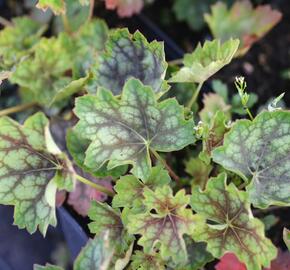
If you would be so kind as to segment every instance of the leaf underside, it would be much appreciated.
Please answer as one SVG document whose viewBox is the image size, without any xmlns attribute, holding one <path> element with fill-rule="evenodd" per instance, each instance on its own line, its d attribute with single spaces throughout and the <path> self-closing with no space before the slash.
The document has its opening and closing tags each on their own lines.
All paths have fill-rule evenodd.
<svg viewBox="0 0 290 270">
<path fill-rule="evenodd" d="M 276 10 L 272 10 L 270 5 L 258 5 L 255 9 L 249 0 L 242 1 L 236 1 L 228 10 L 226 3 L 218 2 L 211 7 L 211 14 L 205 14 L 205 19 L 214 37 L 225 41 L 231 38 L 239 38 L 241 42 L 237 55 L 242 55 L 246 53 L 254 43 L 260 39 L 278 23 L 282 19 L 282 14 Z"/>
<path fill-rule="evenodd" d="M 239 39 L 231 39 L 221 44 L 220 40 L 206 41 L 203 46 L 199 44 L 195 50 L 190 54 L 186 54 L 183 61 L 184 65 L 170 80 L 172 82 L 182 82 L 180 83 L 191 82 L 202 83 L 217 72 L 226 65 L 230 63 L 238 48 L 239 44 Z"/>
</svg>

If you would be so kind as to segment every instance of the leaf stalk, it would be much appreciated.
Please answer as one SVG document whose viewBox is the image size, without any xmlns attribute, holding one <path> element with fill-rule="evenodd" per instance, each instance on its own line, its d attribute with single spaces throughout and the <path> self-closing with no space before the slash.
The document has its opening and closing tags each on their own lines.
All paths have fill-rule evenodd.
<svg viewBox="0 0 290 270">
<path fill-rule="evenodd" d="M 19 105 L 5 109 L 0 111 L 0 117 L 8 115 L 15 113 L 20 112 L 33 107 L 37 105 L 37 103 L 35 102 L 30 102 L 32 103 L 28 103 Z"/>
<path fill-rule="evenodd" d="M 198 85 L 198 86 L 192 97 L 187 106 L 187 109 L 188 107 L 191 111 L 192 106 L 197 99 L 198 97 L 204 82 L 200 82 Z"/>
<path fill-rule="evenodd" d="M 170 61 L 168 61 L 168 64 L 171 65 L 182 65 L 183 63 L 183 58 L 179 58 L 181 59 L 177 59 Z"/>
<path fill-rule="evenodd" d="M 77 174 L 75 174 L 76 179 L 81 182 L 94 188 L 99 191 L 108 195 L 108 196 L 112 197 L 116 194 L 114 192 L 103 186 L 93 182 Z"/>
<path fill-rule="evenodd" d="M 155 150 L 151 149 L 152 154 L 154 155 L 157 160 L 163 164 L 163 165 L 168 171 L 171 177 L 177 182 L 179 181 L 179 178 L 167 163 Z"/>
<path fill-rule="evenodd" d="M 93 17 L 94 10 L 95 0 L 90 0 L 90 7 L 88 21 L 90 21 Z"/>
<path fill-rule="evenodd" d="M 254 118 L 248 107 L 245 107 L 245 109 L 251 120 L 252 122 L 254 119 Z"/>
</svg>

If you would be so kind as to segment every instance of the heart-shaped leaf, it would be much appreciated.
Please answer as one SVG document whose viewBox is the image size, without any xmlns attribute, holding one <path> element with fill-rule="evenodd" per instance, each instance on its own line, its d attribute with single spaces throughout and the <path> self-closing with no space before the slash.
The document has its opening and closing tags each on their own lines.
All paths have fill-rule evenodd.
<svg viewBox="0 0 290 270">
<path fill-rule="evenodd" d="M 265 237 L 264 230 L 264 226 L 262 222 L 252 216 L 248 199 L 248 194 L 243 191 L 239 191 L 234 184 L 226 185 L 226 174 L 222 173 L 218 177 L 210 179 L 204 192 L 200 191 L 197 187 L 192 190 L 191 204 L 192 208 L 204 219 L 203 223 L 198 224 L 193 234 L 193 240 L 207 242 L 207 249 L 215 258 L 221 258 L 227 252 L 231 252 L 235 254 L 241 262 L 245 263 L 248 269 L 255 270 L 260 270 L 262 266 L 269 266 L 272 259 L 276 258 L 277 252 L 270 240 Z"/>
<path fill-rule="evenodd" d="M 92 96 L 88 95 L 77 99 L 76 104 L 75 113 L 80 119 L 76 127 L 76 131 L 88 140 L 92 141 L 86 152 L 86 156 L 84 164 L 88 167 L 98 169 L 108 160 L 108 169 L 125 164 L 133 164 L 132 173 L 137 177 L 143 180 L 148 178 L 151 173 L 151 163 L 149 151 L 151 150 L 165 152 L 175 151 L 181 149 L 187 145 L 194 142 L 193 129 L 193 120 L 184 120 L 184 109 L 173 99 L 168 99 L 158 103 L 155 96 L 151 88 L 142 84 L 139 80 L 131 79 L 125 85 L 122 94 L 121 101 L 113 96 L 111 92 L 102 88 L 98 92 L 98 96 Z"/>
<path fill-rule="evenodd" d="M 273 11 L 269 5 L 261 5 L 254 8 L 249 0 L 242 1 L 236 1 L 229 10 L 224 2 L 218 2 L 211 7 L 211 14 L 206 14 L 205 19 L 214 37 L 225 41 L 230 38 L 239 38 L 241 42 L 237 55 L 242 55 L 246 53 L 254 43 L 260 39 L 269 31 L 281 20 L 282 14 L 278 11 L 274 10 Z"/>
<path fill-rule="evenodd" d="M 26 120 L 23 126 L 7 117 L 0 118 L 0 204 L 15 205 L 14 222 L 19 228 L 25 228 L 31 233 L 35 232 L 37 228 L 45 235 L 48 225 L 56 225 L 55 208 L 55 199 L 57 188 L 62 189 L 72 190 L 73 186 L 73 171 L 69 162 L 65 157 L 53 155 L 48 151 L 46 142 L 48 141 L 45 130 L 49 122 L 42 113 L 37 113 Z"/>
<path fill-rule="evenodd" d="M 127 225 L 129 232 L 135 234 L 140 234 L 141 238 L 138 242 L 144 249 L 144 253 L 149 253 L 155 249 L 159 249 L 162 258 L 166 260 L 171 257 L 176 264 L 184 264 L 187 260 L 187 254 L 185 242 L 183 238 L 183 234 L 191 234 L 195 226 L 196 219 L 191 210 L 186 208 L 189 202 L 189 196 L 185 195 L 185 190 L 180 190 L 174 197 L 170 187 L 166 185 L 162 187 L 158 187 L 154 192 L 147 187 L 143 193 L 145 198 L 143 202 L 146 207 L 146 212 L 138 214 L 131 213 L 128 217 L 129 221 Z"/>
<path fill-rule="evenodd" d="M 132 77 L 136 78 L 143 82 L 143 84 L 151 86 L 156 93 L 165 89 L 164 80 L 167 64 L 165 61 L 164 44 L 156 41 L 149 43 L 143 35 L 138 31 L 131 35 L 127 29 L 119 29 L 112 32 L 109 36 L 105 50 L 98 58 L 98 63 L 95 69 L 93 69 L 94 77 L 91 81 L 91 86 L 87 87 L 90 93 L 96 93 L 98 87 L 103 87 L 111 90 L 115 94 L 120 94 L 127 80 Z"/>
<path fill-rule="evenodd" d="M 290 163 L 289 155 L 290 151 L 290 113 L 287 111 L 277 111 L 275 112 L 263 112 L 256 117 L 253 122 L 246 120 L 237 121 L 233 126 L 230 132 L 226 134 L 223 145 L 213 151 L 213 160 L 227 169 L 239 174 L 245 181 L 252 180 L 251 184 L 247 188 L 250 194 L 250 200 L 255 206 L 264 208 L 272 204 L 283 205 L 290 205 L 290 173 L 289 169 Z"/>
<path fill-rule="evenodd" d="M 239 39 L 230 39 L 222 44 L 219 40 L 206 41 L 203 46 L 199 44 L 193 53 L 185 55 L 183 61 L 184 65 L 170 80 L 170 82 L 193 82 L 202 83 L 217 72 L 226 65 L 230 63 L 238 48 L 239 44 Z"/>
</svg>

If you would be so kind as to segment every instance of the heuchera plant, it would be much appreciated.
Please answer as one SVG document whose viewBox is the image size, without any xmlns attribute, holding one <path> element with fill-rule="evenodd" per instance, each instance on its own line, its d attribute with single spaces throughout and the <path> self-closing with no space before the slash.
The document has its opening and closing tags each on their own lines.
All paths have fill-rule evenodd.
<svg viewBox="0 0 290 270">
<path fill-rule="evenodd" d="M 262 211 L 272 206 L 290 206 L 290 112 L 276 106 L 278 99 L 255 116 L 249 111 L 256 100 L 255 96 L 247 93 L 245 80 L 240 77 L 235 80 L 238 94 L 230 100 L 226 86 L 217 80 L 213 82 L 214 93 L 203 95 L 203 108 L 199 110 L 197 100 L 203 85 L 209 78 L 230 62 L 240 49 L 244 52 L 245 40 L 233 39 L 207 41 L 185 56 L 181 68 L 169 62 L 172 67 L 168 69 L 162 42 L 148 42 L 140 32 L 131 33 L 126 29 L 109 29 L 101 19 L 91 19 L 91 11 L 83 24 L 77 25 L 69 19 L 71 1 L 43 0 L 36 5 L 43 9 L 50 8 L 57 14 L 63 14 L 64 31 L 52 37 L 42 37 L 47 27 L 26 17 L 16 18 L 0 32 L 1 74 L 17 85 L 23 103 L 0 112 L 0 204 L 14 205 L 14 224 L 33 234 L 37 229 L 45 236 L 49 225 L 56 226 L 56 200 L 60 205 L 68 192 L 68 202 L 79 214 L 90 217 L 89 230 L 94 236 L 81 251 L 74 264 L 74 270 L 95 269 L 165 269 L 188 270 L 200 269 L 213 260 L 222 258 L 216 269 L 230 269 L 224 267 L 231 262 L 238 269 L 259 270 L 272 266 L 278 254 L 277 249 L 265 235 L 265 224 L 253 215 L 252 205 Z M 176 98 L 168 98 L 171 85 L 182 85 L 189 82 L 191 97 L 180 105 Z M 21 124 L 6 115 L 35 107 L 41 109 L 30 116 Z M 58 136 L 54 131 L 54 122 L 48 120 L 57 114 L 66 120 L 66 128 L 57 123 Z M 250 7 L 244 4 L 248 16 L 254 21 L 262 15 L 255 10 L 248 14 Z M 34 269 L 58 270 L 63 268 L 47 264 L 43 266 L 35 265 Z M 73 3 L 93 10 L 93 1 L 81 1 Z M 289 249 L 289 231 L 286 227 L 282 236 Z M 214 29 L 215 17 L 206 16 Z M 123 1 L 106 1 L 112 7 Z M 221 6 L 214 6 L 214 16 Z M 244 119 L 237 119 L 236 115 L 246 115 Z M 240 4 L 234 4 L 231 13 Z"/>
</svg>

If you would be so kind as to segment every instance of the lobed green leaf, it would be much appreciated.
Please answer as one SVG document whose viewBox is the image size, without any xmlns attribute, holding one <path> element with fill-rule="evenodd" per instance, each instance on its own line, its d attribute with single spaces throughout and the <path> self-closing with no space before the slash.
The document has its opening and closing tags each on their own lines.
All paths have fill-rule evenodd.
<svg viewBox="0 0 290 270">
<path fill-rule="evenodd" d="M 169 184 L 171 180 L 169 175 L 167 171 L 162 168 L 163 167 L 157 166 L 152 168 L 152 172 L 148 179 L 144 182 L 132 175 L 127 175 L 120 178 L 117 182 L 114 188 L 117 194 L 114 197 L 112 203 L 113 207 L 120 207 L 133 208 L 134 213 L 143 212 L 145 207 L 143 203 L 144 197 L 144 191 L 148 188 L 154 190 L 158 187 L 161 187 Z"/>
<path fill-rule="evenodd" d="M 44 106 L 48 106 L 54 98 L 57 93 L 70 83 L 72 79 L 66 74 L 72 69 L 73 63 L 73 58 L 70 52 L 72 44 L 71 38 L 63 33 L 56 38 L 52 38 L 48 39 L 44 38 L 37 44 L 34 54 L 21 62 L 18 66 L 16 70 L 12 75 L 10 79 L 13 83 L 16 83 L 27 90 L 30 94 L 32 100 Z"/>
<path fill-rule="evenodd" d="M 193 234 L 193 240 L 198 241 L 207 242 L 207 249 L 215 258 L 221 258 L 225 253 L 230 252 L 235 253 L 239 260 L 247 265 L 247 268 L 253 270 L 261 270 L 262 266 L 268 267 L 270 263 L 277 255 L 277 251 L 274 245 L 265 236 L 263 223 L 259 220 L 254 218 L 251 211 L 247 193 L 243 191 L 239 191 L 234 184 L 226 185 L 227 178 L 225 172 L 218 176 L 209 180 L 205 191 L 201 191 L 197 188 L 193 188 L 191 199 L 191 206 L 197 214 L 204 218 L 204 221 L 198 224 Z"/>
<path fill-rule="evenodd" d="M 19 228 L 25 228 L 31 233 L 35 232 L 37 228 L 45 235 L 48 225 L 56 225 L 55 208 L 55 197 L 57 188 L 62 189 L 72 190 L 74 179 L 73 175 L 74 173 L 69 161 L 62 155 L 57 156 L 50 153 L 47 149 L 45 130 L 49 122 L 42 113 L 37 113 L 26 120 L 23 126 L 7 117 L 0 118 L 0 204 L 15 205 L 14 222 Z"/>
<path fill-rule="evenodd" d="M 228 134 L 225 137 L 223 146 L 218 148 L 213 151 L 213 157 L 214 161 L 220 164 L 226 169 L 234 172 L 238 174 L 246 181 L 251 181 L 250 185 L 246 188 L 249 192 L 251 202 L 257 207 L 265 208 L 272 204 L 277 205 L 290 205 L 290 188 L 289 181 L 290 177 L 289 170 L 290 162 L 289 158 L 290 148 L 290 113 L 287 111 L 277 111 L 275 112 L 261 112 L 252 122 L 248 120 L 240 120 L 235 123 Z"/>
<path fill-rule="evenodd" d="M 167 260 L 171 258 L 176 265 L 179 264 L 184 265 L 187 261 L 187 254 L 185 242 L 183 238 L 183 234 L 192 234 L 196 223 L 196 219 L 191 210 L 186 208 L 189 202 L 189 196 L 185 195 L 184 190 L 180 190 L 174 197 L 171 188 L 167 186 L 162 187 L 158 187 L 154 192 L 148 188 L 146 188 L 143 194 L 145 198 L 143 201 L 146 207 L 146 212 L 137 214 L 131 212 L 128 217 L 129 221 L 127 225 L 129 232 L 135 234 L 140 234 L 141 236 L 138 242 L 139 245 L 143 246 L 144 252 L 149 253 L 155 249 L 160 250 L 161 259 Z"/>
<path fill-rule="evenodd" d="M 112 169 L 120 165 L 129 164 L 133 165 L 132 173 L 140 179 L 145 180 L 150 176 L 151 170 L 150 149 L 156 151 L 167 152 L 179 150 L 189 144 L 194 142 L 193 129 L 193 120 L 184 120 L 184 115 L 183 108 L 173 99 L 168 99 L 158 103 L 153 91 L 150 87 L 143 85 L 139 80 L 131 79 L 125 84 L 120 101 L 113 96 L 111 92 L 103 88 L 99 89 L 97 97 L 88 95 L 77 99 L 75 111 L 80 120 L 76 127 L 76 131 L 85 138 L 91 141 L 89 148 L 87 149 L 84 163 L 87 167 L 96 169 L 100 168 L 108 161 L 107 169 Z"/>
<path fill-rule="evenodd" d="M 230 63 L 238 48 L 239 44 L 239 39 L 230 39 L 222 44 L 220 40 L 206 41 L 203 46 L 199 44 L 195 50 L 190 54 L 186 54 L 183 61 L 184 65 L 177 73 L 173 75 L 169 81 L 175 83 L 180 82 L 184 83 L 187 82 L 191 82 L 202 83 L 217 72 L 226 65 Z"/>
<path fill-rule="evenodd" d="M 38 43 L 40 39 L 40 37 L 46 29 L 45 25 L 43 26 L 38 23 L 27 17 L 18 17 L 13 19 L 11 25 L 5 27 L 0 33 L 0 51 L 1 63 L 0 65 L 1 69 L 7 69 L 9 70 L 19 63 L 21 59 L 30 54 L 32 47 Z"/>
<path fill-rule="evenodd" d="M 115 94 L 120 94 L 127 80 L 133 77 L 139 79 L 143 84 L 151 86 L 155 92 L 166 90 L 164 84 L 163 78 L 164 79 L 167 66 L 165 61 L 164 44 L 156 41 L 149 43 L 143 35 L 138 31 L 131 35 L 127 29 L 119 29 L 111 32 L 107 41 L 105 51 L 99 55 L 97 66 L 93 70 L 94 74 L 94 78 L 91 82 L 91 86 L 88 89 L 90 93 L 96 93 L 98 87 L 103 87 L 111 90 Z"/>
</svg>

